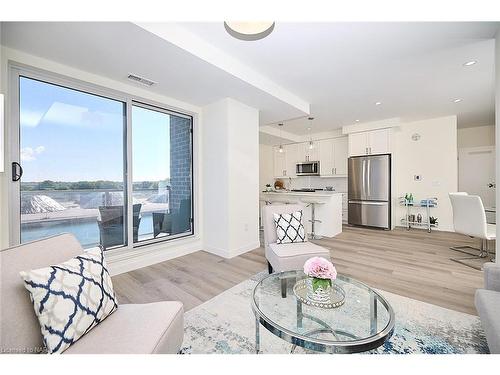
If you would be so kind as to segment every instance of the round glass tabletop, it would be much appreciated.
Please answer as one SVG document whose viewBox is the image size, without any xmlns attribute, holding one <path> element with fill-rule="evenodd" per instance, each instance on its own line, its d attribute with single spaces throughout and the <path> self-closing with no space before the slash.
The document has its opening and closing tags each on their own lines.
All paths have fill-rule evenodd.
<svg viewBox="0 0 500 375">
<path fill-rule="evenodd" d="M 334 283 L 345 291 L 345 299 L 343 304 L 337 308 L 325 309 L 307 305 L 296 298 L 293 289 L 296 282 L 307 277 L 302 271 L 289 271 L 269 275 L 260 281 L 254 289 L 252 297 L 252 307 L 256 317 L 256 351 L 260 352 L 260 338 L 259 329 L 261 325 L 280 338 L 293 344 L 292 350 L 297 346 L 317 351 L 332 353 L 355 353 L 374 349 L 380 346 L 393 334 L 395 317 L 392 307 L 380 294 L 363 283 L 343 275 L 338 275 Z"/>
</svg>

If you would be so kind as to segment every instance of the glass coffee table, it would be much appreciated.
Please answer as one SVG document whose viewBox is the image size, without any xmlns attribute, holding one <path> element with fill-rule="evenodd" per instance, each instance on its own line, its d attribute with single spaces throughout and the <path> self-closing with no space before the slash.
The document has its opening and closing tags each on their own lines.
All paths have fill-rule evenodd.
<svg viewBox="0 0 500 375">
<path fill-rule="evenodd" d="M 295 297 L 293 287 L 297 281 L 308 277 L 301 271 L 289 271 L 269 275 L 260 281 L 254 289 L 252 296 L 252 306 L 256 319 L 256 353 L 260 352 L 260 325 L 275 335 L 292 344 L 291 353 L 298 346 L 314 351 L 330 353 L 355 353 L 371 350 L 380 346 L 391 337 L 394 330 L 395 315 L 391 306 L 380 294 L 363 283 L 346 276 L 338 275 L 335 283 L 345 291 L 345 297 L 344 304 L 336 308 L 326 309 L 311 306 L 302 302 Z M 286 296 L 282 296 L 282 284 L 287 288 Z"/>
</svg>

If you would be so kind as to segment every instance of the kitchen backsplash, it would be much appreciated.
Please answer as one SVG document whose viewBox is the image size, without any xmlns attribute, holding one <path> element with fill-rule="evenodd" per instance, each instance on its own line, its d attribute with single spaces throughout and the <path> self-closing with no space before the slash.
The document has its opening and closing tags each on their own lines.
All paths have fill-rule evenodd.
<svg viewBox="0 0 500 375">
<path fill-rule="evenodd" d="M 336 191 L 341 192 L 347 192 L 347 178 L 342 178 L 338 177 L 334 178 L 319 177 L 313 176 L 300 176 L 292 179 L 292 189 L 303 188 L 324 188 L 327 186 L 332 186 Z M 285 188 L 289 188 L 289 179 L 281 179 L 285 184 Z"/>
</svg>

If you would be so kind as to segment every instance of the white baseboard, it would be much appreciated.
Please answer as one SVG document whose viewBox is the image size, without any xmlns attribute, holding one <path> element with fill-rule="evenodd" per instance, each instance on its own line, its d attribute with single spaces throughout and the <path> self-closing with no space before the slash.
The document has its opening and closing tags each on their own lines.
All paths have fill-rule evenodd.
<svg viewBox="0 0 500 375">
<path fill-rule="evenodd" d="M 235 249 L 223 249 L 209 246 L 205 246 L 204 250 L 211 253 L 222 257 L 228 259 L 238 256 L 252 250 L 256 249 L 260 247 L 260 242 L 254 242 Z"/>
</svg>

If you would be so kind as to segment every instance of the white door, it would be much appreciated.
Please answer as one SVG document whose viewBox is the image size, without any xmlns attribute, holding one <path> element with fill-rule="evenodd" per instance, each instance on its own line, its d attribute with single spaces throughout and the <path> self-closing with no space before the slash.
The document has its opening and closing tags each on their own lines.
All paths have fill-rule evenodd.
<svg viewBox="0 0 500 375">
<path fill-rule="evenodd" d="M 390 129 L 379 129 L 381 130 L 376 130 L 368 132 L 368 143 L 369 151 L 368 149 L 369 154 L 384 154 L 390 152 Z"/>
<path fill-rule="evenodd" d="M 366 155 L 367 153 L 367 133 L 365 132 L 361 132 L 359 133 L 353 133 L 349 134 L 348 138 L 349 146 L 349 156 L 353 156 Z"/>
<path fill-rule="evenodd" d="M 319 159 L 320 163 L 320 176 L 330 176 L 334 174 L 334 160 L 333 139 L 325 139 L 318 142 L 320 146 L 320 155 Z"/>
<path fill-rule="evenodd" d="M 458 183 L 459 191 L 463 191 L 469 194 L 478 195 L 481 197 L 485 208 L 491 208 L 496 206 L 495 199 L 495 188 L 490 185 L 495 183 L 495 147 L 485 147 L 463 148 L 459 149 L 459 179 Z"/>
<path fill-rule="evenodd" d="M 286 163 L 285 152 L 279 152 L 279 147 L 275 146 L 274 148 L 273 146 L 274 162 L 274 177 L 279 178 L 279 177 L 283 177 L 285 175 Z"/>
<path fill-rule="evenodd" d="M 343 137 L 341 138 L 337 138 L 333 140 L 334 162 L 334 171 L 336 175 L 347 175 L 348 155 L 348 144 L 347 137 Z"/>
</svg>

